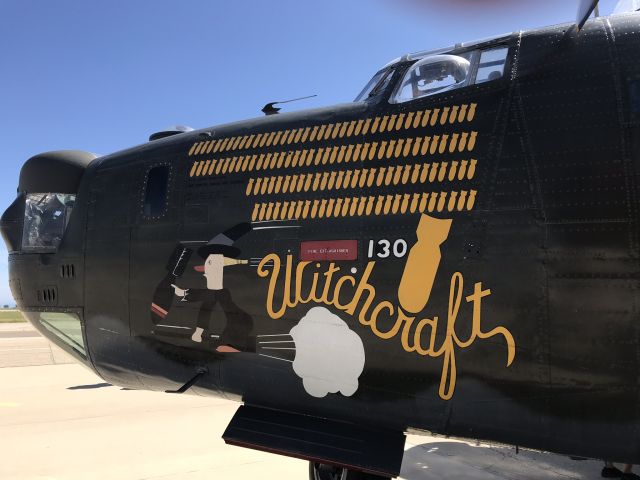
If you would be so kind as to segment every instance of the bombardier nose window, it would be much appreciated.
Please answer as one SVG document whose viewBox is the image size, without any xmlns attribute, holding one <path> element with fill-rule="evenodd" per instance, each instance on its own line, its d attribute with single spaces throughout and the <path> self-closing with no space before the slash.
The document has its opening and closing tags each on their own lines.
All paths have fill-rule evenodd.
<svg viewBox="0 0 640 480">
<path fill-rule="evenodd" d="M 72 194 L 41 193 L 37 194 L 28 194 L 26 198 L 22 247 L 26 251 L 55 251 L 60 244 L 72 211 L 76 196 Z"/>
<path fill-rule="evenodd" d="M 470 62 L 465 58 L 454 55 L 432 55 L 417 62 L 408 70 L 391 101 L 397 103 L 413 100 L 421 97 L 455 89 L 467 85 L 471 67 Z"/>
</svg>

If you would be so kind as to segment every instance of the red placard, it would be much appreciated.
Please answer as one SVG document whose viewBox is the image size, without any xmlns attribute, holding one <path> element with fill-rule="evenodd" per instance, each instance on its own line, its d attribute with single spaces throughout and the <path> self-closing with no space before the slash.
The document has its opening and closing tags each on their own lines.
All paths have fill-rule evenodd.
<svg viewBox="0 0 640 480">
<path fill-rule="evenodd" d="M 329 240 L 327 241 L 313 241 L 301 242 L 300 251 L 300 257 L 302 261 L 332 261 L 336 260 L 351 261 L 356 260 L 358 256 L 358 240 Z"/>
</svg>

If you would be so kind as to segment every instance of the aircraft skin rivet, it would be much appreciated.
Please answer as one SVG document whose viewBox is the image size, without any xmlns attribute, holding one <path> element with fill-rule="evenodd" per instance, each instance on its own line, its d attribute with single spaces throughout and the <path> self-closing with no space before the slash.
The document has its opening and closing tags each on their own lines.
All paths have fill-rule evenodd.
<svg viewBox="0 0 640 480">
<path fill-rule="evenodd" d="M 445 107 L 441 114 L 440 123 L 441 125 L 445 125 L 448 120 L 450 109 L 450 107 Z"/>
</svg>

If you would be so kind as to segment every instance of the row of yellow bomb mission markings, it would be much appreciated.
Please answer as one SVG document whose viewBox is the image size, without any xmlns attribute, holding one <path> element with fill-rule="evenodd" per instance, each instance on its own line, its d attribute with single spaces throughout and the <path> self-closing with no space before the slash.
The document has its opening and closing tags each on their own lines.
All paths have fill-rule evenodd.
<svg viewBox="0 0 640 480">
<path fill-rule="evenodd" d="M 370 118 L 281 131 L 276 131 L 197 142 L 192 145 L 188 153 L 189 156 L 215 154 L 250 149 L 297 144 L 301 143 L 319 141 L 371 134 L 398 131 L 405 129 L 467 122 L 471 122 L 475 117 L 477 105 L 472 103 L 428 110 L 388 115 Z"/>
<path fill-rule="evenodd" d="M 323 191 L 372 187 L 405 185 L 410 184 L 441 182 L 446 180 L 453 181 L 472 180 L 475 175 L 477 160 L 415 164 L 365 169 L 348 170 L 279 176 L 250 178 L 246 188 L 246 196 L 264 195 Z"/>
<path fill-rule="evenodd" d="M 424 156 L 448 153 L 464 153 L 474 151 L 477 139 L 477 132 L 466 132 L 375 142 L 336 146 L 314 149 L 295 150 L 239 156 L 228 158 L 195 161 L 190 169 L 189 177 L 198 177 L 231 173 L 260 171 L 284 168 L 298 168 L 308 166 L 346 163 L 408 157 L 420 155 Z"/>
<path fill-rule="evenodd" d="M 256 203 L 252 213 L 252 221 L 292 220 L 334 218 L 344 217 L 394 215 L 399 214 L 437 212 L 449 212 L 471 210 L 475 204 L 476 190 L 462 191 L 421 193 L 335 198 Z"/>
</svg>

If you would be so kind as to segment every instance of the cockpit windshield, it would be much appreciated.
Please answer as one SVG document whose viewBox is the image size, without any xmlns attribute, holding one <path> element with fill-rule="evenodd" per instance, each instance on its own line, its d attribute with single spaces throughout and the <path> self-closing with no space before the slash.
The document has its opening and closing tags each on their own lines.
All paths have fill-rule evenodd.
<svg viewBox="0 0 640 480">
<path fill-rule="evenodd" d="M 56 251 L 62 239 L 72 211 L 75 200 L 75 194 L 42 193 L 27 194 L 25 209 L 22 245 L 23 251 Z"/>
<path fill-rule="evenodd" d="M 366 100 L 371 97 L 375 96 L 379 93 L 383 92 L 389 84 L 393 76 L 393 68 L 387 68 L 377 72 L 354 101 L 357 102 Z"/>
</svg>

